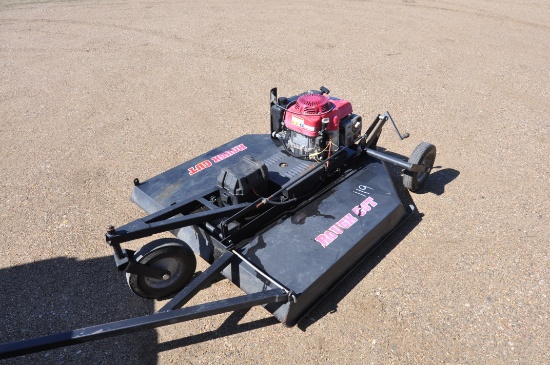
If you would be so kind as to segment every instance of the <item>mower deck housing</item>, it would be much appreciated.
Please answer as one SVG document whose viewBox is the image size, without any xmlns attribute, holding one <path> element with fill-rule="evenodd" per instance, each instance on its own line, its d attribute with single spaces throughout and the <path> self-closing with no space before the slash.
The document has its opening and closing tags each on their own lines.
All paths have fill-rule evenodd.
<svg viewBox="0 0 550 365">
<path fill-rule="evenodd" d="M 247 244 L 237 250 L 232 262 L 221 273 L 248 294 L 282 287 L 293 293 L 293 300 L 286 303 L 273 303 L 265 306 L 280 322 L 290 325 L 295 324 L 313 304 L 389 234 L 407 214 L 384 164 L 376 158 L 367 157 L 348 171 L 340 181 L 307 205 L 300 207 L 292 214 L 284 215 L 249 239 Z M 191 197 L 204 190 L 205 185 L 215 181 L 222 168 L 229 168 L 237 163 L 246 155 L 252 156 L 255 160 L 264 162 L 268 168 L 269 180 L 281 185 L 308 172 L 315 163 L 295 158 L 282 152 L 282 147 L 273 141 L 269 135 L 245 135 L 136 185 L 130 199 L 150 214 L 165 208 L 180 200 Z M 195 225 L 174 230 L 172 233 L 185 242 L 201 257 L 212 264 L 217 254 L 215 247 L 220 245 L 218 240 L 199 226 Z"/>
</svg>

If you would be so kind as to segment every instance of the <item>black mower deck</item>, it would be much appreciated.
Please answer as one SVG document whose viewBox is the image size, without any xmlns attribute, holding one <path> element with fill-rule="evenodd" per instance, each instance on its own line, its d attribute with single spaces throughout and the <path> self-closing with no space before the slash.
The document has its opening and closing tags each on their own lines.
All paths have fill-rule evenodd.
<svg viewBox="0 0 550 365">
<path fill-rule="evenodd" d="M 378 115 L 362 136 L 362 117 L 353 113 L 350 102 L 327 96 L 330 91 L 323 87 L 289 98 L 277 96 L 277 88 L 270 90 L 270 113 L 271 135 L 245 135 L 145 181 L 134 180 L 135 187 L 131 199 L 149 214 L 121 226 L 109 226 L 105 235 L 106 243 L 113 249 L 116 268 L 125 273 L 130 289 L 139 296 L 152 299 L 171 298 L 160 310 L 152 314 L 0 345 L 0 359 L 86 342 L 262 305 L 285 325 L 293 325 L 326 293 L 390 233 L 407 215 L 384 163 L 403 169 L 403 186 L 412 191 L 419 189 L 427 179 L 436 158 L 436 147 L 426 142 L 419 144 L 407 161 L 377 150 L 376 146 L 384 124 L 389 120 L 401 140 L 409 135 L 401 135 L 388 112 Z M 191 298 L 217 278 L 221 273 L 247 294 L 192 306 L 185 306 Z M 151 241 L 136 252 L 123 248 L 120 244 L 170 231 L 179 238 L 164 238 Z M 196 254 L 211 265 L 195 277 Z"/>
<path fill-rule="evenodd" d="M 397 194 L 392 181 L 383 163 L 377 159 L 365 156 L 359 166 L 355 166 L 340 182 L 294 213 L 282 217 L 252 238 L 247 244 L 235 251 L 231 262 L 221 273 L 248 294 L 258 293 L 271 289 L 282 289 L 293 294 L 293 301 L 269 304 L 265 307 L 284 324 L 292 325 L 343 275 L 379 243 L 407 214 Z M 132 201 L 150 214 L 170 206 L 176 202 L 189 198 L 205 190 L 205 181 L 215 181 L 221 169 L 235 165 L 247 154 L 267 165 L 270 180 L 283 183 L 307 173 L 316 163 L 293 158 L 282 153 L 282 148 L 272 141 L 269 135 L 245 135 L 189 161 L 138 184 L 132 194 Z M 176 236 L 187 243 L 197 254 L 210 263 L 214 262 L 216 239 L 197 226 L 190 226 L 173 231 Z"/>
</svg>

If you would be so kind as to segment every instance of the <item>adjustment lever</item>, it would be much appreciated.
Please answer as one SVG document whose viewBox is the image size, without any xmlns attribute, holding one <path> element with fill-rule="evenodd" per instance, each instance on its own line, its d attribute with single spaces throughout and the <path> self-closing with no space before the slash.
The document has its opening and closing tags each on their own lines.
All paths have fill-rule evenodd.
<svg viewBox="0 0 550 365">
<path fill-rule="evenodd" d="M 411 135 L 408 133 L 404 133 L 402 136 L 398 129 L 389 112 L 387 110 L 383 116 L 384 117 L 386 117 L 391 123 L 395 131 L 400 139 L 401 140 L 408 138 Z"/>
</svg>

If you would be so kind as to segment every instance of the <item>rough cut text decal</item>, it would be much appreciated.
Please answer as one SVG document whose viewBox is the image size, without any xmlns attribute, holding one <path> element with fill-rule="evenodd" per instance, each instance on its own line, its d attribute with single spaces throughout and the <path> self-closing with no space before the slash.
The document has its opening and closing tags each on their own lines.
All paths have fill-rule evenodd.
<svg viewBox="0 0 550 365">
<path fill-rule="evenodd" d="M 246 150 L 248 148 L 243 144 L 234 147 L 224 152 L 213 157 L 209 160 L 206 160 L 195 165 L 196 166 L 188 168 L 189 175 L 193 175 L 209 167 L 213 166 L 212 162 L 217 163 L 225 159 L 234 155 L 239 152 Z"/>
<path fill-rule="evenodd" d="M 340 235 L 346 230 L 356 223 L 359 220 L 354 215 L 358 217 L 362 217 L 366 215 L 371 209 L 377 206 L 377 204 L 372 197 L 368 197 L 360 204 L 352 208 L 352 213 L 347 214 L 334 225 L 314 239 L 324 247 L 326 247 L 336 239 Z"/>
</svg>

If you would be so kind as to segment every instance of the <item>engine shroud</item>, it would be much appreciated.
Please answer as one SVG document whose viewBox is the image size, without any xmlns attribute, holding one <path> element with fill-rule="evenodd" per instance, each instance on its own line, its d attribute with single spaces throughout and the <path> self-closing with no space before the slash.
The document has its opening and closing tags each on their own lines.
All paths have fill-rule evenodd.
<svg viewBox="0 0 550 365">
<path fill-rule="evenodd" d="M 282 132 L 278 137 L 286 143 L 289 152 L 295 156 L 316 160 L 322 160 L 341 147 L 348 147 L 360 135 L 362 123 L 361 117 L 354 114 L 351 103 L 345 100 L 328 96 L 328 89 L 323 91 L 311 90 L 302 94 L 288 98 L 280 98 L 277 104 L 271 104 L 272 122 L 280 117 L 279 131 Z M 279 123 L 275 121 L 275 127 Z"/>
<path fill-rule="evenodd" d="M 284 122 L 286 128 L 293 131 L 311 138 L 317 137 L 322 128 L 322 120 L 327 117 L 329 121 L 325 131 L 338 131 L 341 120 L 353 112 L 352 105 L 348 101 L 331 97 L 323 94 L 307 93 L 299 96 L 295 103 L 290 106 L 286 111 Z"/>
</svg>

